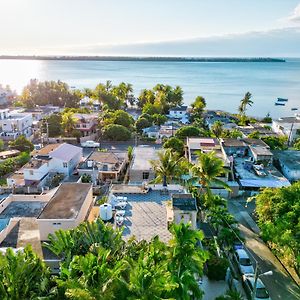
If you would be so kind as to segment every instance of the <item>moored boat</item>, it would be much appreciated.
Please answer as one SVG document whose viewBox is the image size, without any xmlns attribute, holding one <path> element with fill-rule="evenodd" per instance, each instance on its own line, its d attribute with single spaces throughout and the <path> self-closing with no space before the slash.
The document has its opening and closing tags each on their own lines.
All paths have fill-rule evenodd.
<svg viewBox="0 0 300 300">
<path fill-rule="evenodd" d="M 285 106 L 285 103 L 279 102 L 275 102 L 275 106 Z"/>
<path fill-rule="evenodd" d="M 277 101 L 280 102 L 286 102 L 289 100 L 286 98 L 277 98 Z"/>
</svg>

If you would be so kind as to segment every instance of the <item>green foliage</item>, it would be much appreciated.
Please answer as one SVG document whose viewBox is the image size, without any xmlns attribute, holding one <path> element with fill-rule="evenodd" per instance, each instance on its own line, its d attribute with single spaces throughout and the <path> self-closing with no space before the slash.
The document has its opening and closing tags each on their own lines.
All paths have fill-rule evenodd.
<svg viewBox="0 0 300 300">
<path fill-rule="evenodd" d="M 37 105 L 45 105 L 50 104 L 55 105 L 61 107 L 77 107 L 80 99 L 80 95 L 70 90 L 67 84 L 61 81 L 50 81 L 40 82 L 36 79 L 32 79 L 27 86 L 24 87 L 21 97 L 21 101 L 28 107 L 34 107 Z"/>
<path fill-rule="evenodd" d="M 211 128 L 211 130 L 213 133 L 217 138 L 221 137 L 221 136 L 223 132 L 223 123 L 221 121 L 218 121 L 214 122 L 214 123 Z"/>
<path fill-rule="evenodd" d="M 184 153 L 184 143 L 181 139 L 174 137 L 170 137 L 172 138 L 167 139 L 165 143 L 163 144 L 163 148 L 167 149 L 171 149 L 172 151 L 178 153 L 181 157 Z"/>
<path fill-rule="evenodd" d="M 76 124 L 76 118 L 74 117 L 74 113 L 71 111 L 69 111 L 62 114 L 62 118 L 61 125 L 64 132 L 68 137 L 72 136 L 72 134 L 75 128 Z"/>
<path fill-rule="evenodd" d="M 225 294 L 222 296 L 218 296 L 220 297 L 215 298 L 215 300 L 243 300 L 244 298 L 241 293 L 235 290 L 227 290 Z"/>
<path fill-rule="evenodd" d="M 272 119 L 269 113 L 262 119 L 263 124 L 264 123 L 272 123 Z"/>
<path fill-rule="evenodd" d="M 51 181 L 51 185 L 52 187 L 56 187 L 60 184 L 64 177 L 64 175 L 62 174 L 58 174 L 54 175 Z"/>
<path fill-rule="evenodd" d="M 253 102 L 254 103 L 251 99 L 252 98 L 252 94 L 249 92 L 247 92 L 244 97 L 240 102 L 240 105 L 238 109 L 240 114 L 242 115 L 240 116 L 247 116 L 245 115 L 247 108 L 247 106 L 252 106 Z"/>
<path fill-rule="evenodd" d="M 207 277 L 211 280 L 224 280 L 226 275 L 226 271 L 229 266 L 228 260 L 226 258 L 214 256 L 212 257 L 210 257 L 207 262 Z"/>
<path fill-rule="evenodd" d="M 160 114 L 162 113 L 162 109 L 160 105 L 156 103 L 147 103 L 143 106 L 142 113 L 144 114 L 148 114 L 152 116 L 152 115 L 156 114 Z"/>
<path fill-rule="evenodd" d="M 30 154 L 26 152 L 22 152 L 22 153 L 18 155 L 19 156 L 13 158 L 9 158 L 1 162 L 0 163 L 0 177 L 2 177 L 16 170 L 26 164 L 30 159 Z"/>
<path fill-rule="evenodd" d="M 277 136 L 279 137 L 273 136 L 268 136 L 260 138 L 269 146 L 271 150 L 285 150 L 288 148 L 287 145 L 287 137 L 283 136 Z"/>
<path fill-rule="evenodd" d="M 182 89 L 178 86 L 174 88 L 168 85 L 158 84 L 152 89 L 146 89 L 142 90 L 138 98 L 137 105 L 141 108 L 145 108 L 144 112 L 151 114 L 160 113 L 167 113 L 170 108 L 182 105 L 183 101 L 183 93 Z"/>
<path fill-rule="evenodd" d="M 7 249 L 6 254 L 0 254 L 0 299 L 37 299 L 37 297 L 46 296 L 48 295 L 49 284 L 50 280 L 50 273 L 48 269 L 42 261 L 32 250 L 28 245 L 23 251 L 21 250 L 16 253 L 14 253 L 11 248 Z"/>
<path fill-rule="evenodd" d="M 81 177 L 81 182 L 84 183 L 91 183 L 92 181 L 92 179 L 90 175 L 88 174 L 83 174 Z"/>
<path fill-rule="evenodd" d="M 9 146 L 14 149 L 18 150 L 22 152 L 30 152 L 34 150 L 34 145 L 28 140 L 27 140 L 25 136 L 22 135 L 13 141 L 9 142 Z"/>
<path fill-rule="evenodd" d="M 143 117 L 139 117 L 136 122 L 135 125 L 137 132 L 141 133 L 144 128 L 148 128 L 148 127 L 152 126 L 152 122 L 151 122 L 147 119 Z"/>
<path fill-rule="evenodd" d="M 182 127 L 176 131 L 175 136 L 181 139 L 185 139 L 187 137 L 195 137 L 200 136 L 201 132 L 199 128 L 192 126 L 188 125 L 190 126 L 186 126 Z"/>
<path fill-rule="evenodd" d="M 46 121 L 48 124 L 49 137 L 57 137 L 61 135 L 63 131 L 62 128 L 61 124 L 62 122 L 62 118 L 61 114 L 53 114 L 48 117 L 47 117 L 43 123 L 42 127 L 42 131 L 45 133 L 47 132 L 47 128 Z"/>
<path fill-rule="evenodd" d="M 125 141 L 130 139 L 131 137 L 131 132 L 125 127 L 121 125 L 113 124 L 112 124 L 105 126 L 103 129 L 103 135 L 104 139 L 106 139 L 116 141 Z"/>
<path fill-rule="evenodd" d="M 69 107 L 65 108 L 62 112 L 62 114 L 69 112 L 74 113 L 86 114 L 90 114 L 91 112 L 87 107 L 71 108 L 67 108 Z"/>
<path fill-rule="evenodd" d="M 197 96 L 195 100 L 191 105 L 192 109 L 191 115 L 192 121 L 196 120 L 197 119 L 202 118 L 203 112 L 206 106 L 206 103 L 205 98 L 204 98 L 201 96 Z"/>
<path fill-rule="evenodd" d="M 4 148 L 4 143 L 2 139 L 0 139 L 0 150 L 1 152 Z"/>
<path fill-rule="evenodd" d="M 165 149 L 167 150 L 158 152 L 158 159 L 156 160 L 151 160 L 150 162 L 156 174 L 156 178 L 154 180 L 155 183 L 162 183 L 166 186 L 168 184 L 179 180 L 182 171 L 180 167 L 181 161 L 184 159 L 177 156 L 179 155 L 173 153 L 171 149 Z"/>
<path fill-rule="evenodd" d="M 225 138 L 242 138 L 243 135 L 242 132 L 237 129 L 233 129 L 229 130 L 224 129 L 222 133 L 222 137 Z"/>
<path fill-rule="evenodd" d="M 151 117 L 153 118 L 153 122 L 154 124 L 159 126 L 164 124 L 168 119 L 165 115 L 157 114 L 155 114 Z"/>
<path fill-rule="evenodd" d="M 127 151 L 127 155 L 129 163 L 133 158 L 133 150 L 134 150 L 132 146 L 128 146 Z"/>
<path fill-rule="evenodd" d="M 300 230 L 299 226 L 300 214 L 300 182 L 297 182 L 288 187 L 274 189 L 268 188 L 263 190 L 256 198 L 256 210 L 258 217 L 258 223 L 261 229 L 263 239 L 268 242 L 270 247 L 280 256 L 290 263 L 300 275 Z"/>
<path fill-rule="evenodd" d="M 293 146 L 295 149 L 300 151 L 300 138 L 298 138 L 295 142 Z"/>
<path fill-rule="evenodd" d="M 257 139 L 261 138 L 260 137 L 260 135 L 259 131 L 255 131 L 251 132 L 248 136 L 248 138 Z"/>
</svg>

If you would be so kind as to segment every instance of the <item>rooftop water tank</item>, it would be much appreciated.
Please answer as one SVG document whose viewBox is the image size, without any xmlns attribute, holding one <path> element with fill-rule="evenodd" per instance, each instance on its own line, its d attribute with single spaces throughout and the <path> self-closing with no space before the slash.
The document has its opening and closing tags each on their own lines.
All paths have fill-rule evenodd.
<svg viewBox="0 0 300 300">
<path fill-rule="evenodd" d="M 112 205 L 107 203 L 100 205 L 100 218 L 104 221 L 108 221 L 112 219 Z"/>
<path fill-rule="evenodd" d="M 93 166 L 93 161 L 92 160 L 88 160 L 87 162 L 87 166 L 88 168 L 92 168 Z"/>
</svg>

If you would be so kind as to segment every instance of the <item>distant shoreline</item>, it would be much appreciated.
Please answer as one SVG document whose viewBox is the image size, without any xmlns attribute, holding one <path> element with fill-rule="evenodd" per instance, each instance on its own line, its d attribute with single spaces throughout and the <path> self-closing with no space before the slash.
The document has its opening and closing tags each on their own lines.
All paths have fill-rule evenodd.
<svg viewBox="0 0 300 300">
<path fill-rule="evenodd" d="M 25 60 L 44 60 L 81 61 L 127 61 L 156 62 L 259 62 L 286 62 L 286 60 L 282 59 L 266 57 L 240 58 L 234 57 L 230 58 L 224 57 L 142 57 L 134 56 L 136 57 L 124 56 L 36 56 L 14 55 L 1 55 L 0 59 Z"/>
</svg>

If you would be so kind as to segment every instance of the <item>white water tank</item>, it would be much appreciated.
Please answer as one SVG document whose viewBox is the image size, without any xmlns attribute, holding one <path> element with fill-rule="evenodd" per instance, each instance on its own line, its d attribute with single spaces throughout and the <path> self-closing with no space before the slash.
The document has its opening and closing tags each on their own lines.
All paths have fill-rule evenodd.
<svg viewBox="0 0 300 300">
<path fill-rule="evenodd" d="M 112 219 L 112 205 L 107 203 L 100 205 L 100 218 L 104 221 L 108 221 Z"/>
<path fill-rule="evenodd" d="M 87 166 L 88 168 L 92 168 L 93 166 L 93 161 L 92 160 L 88 160 L 87 162 Z"/>
</svg>

